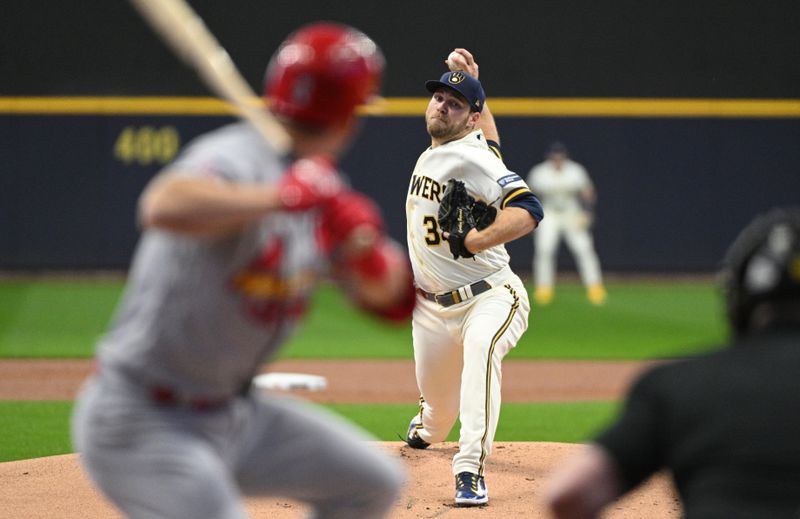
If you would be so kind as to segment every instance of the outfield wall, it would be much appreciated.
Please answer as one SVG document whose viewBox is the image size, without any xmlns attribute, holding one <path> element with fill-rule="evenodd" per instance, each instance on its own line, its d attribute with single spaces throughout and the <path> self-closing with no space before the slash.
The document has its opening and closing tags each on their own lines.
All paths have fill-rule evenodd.
<svg viewBox="0 0 800 519">
<path fill-rule="evenodd" d="M 496 109 L 508 167 L 524 175 L 550 140 L 562 139 L 593 176 L 599 191 L 596 238 L 603 267 L 617 271 L 713 271 L 726 244 L 753 214 L 775 205 L 800 201 L 800 46 L 795 32 L 800 23 L 800 2 L 779 0 L 763 5 L 746 0 L 675 2 L 506 1 L 495 4 L 466 0 L 455 7 L 413 1 L 397 4 L 360 0 L 345 3 L 305 0 L 284 3 L 195 0 L 193 4 L 228 50 L 250 84 L 258 91 L 267 57 L 291 28 L 314 19 L 332 19 L 361 27 L 380 44 L 389 62 L 383 90 L 390 103 L 365 120 L 366 129 L 343 162 L 356 186 L 375 196 L 385 209 L 391 233 L 402 240 L 406 180 L 420 151 L 427 145 L 421 118 L 423 81 L 442 72 L 441 60 L 453 46 L 464 45 L 477 53 L 492 108 Z M 0 269 L 62 269 L 125 268 L 137 236 L 133 218 L 135 200 L 145 182 L 193 136 L 231 120 L 230 112 L 214 103 L 204 85 L 166 49 L 125 1 L 89 0 L 83 1 L 7 0 L 0 27 Z M 527 270 L 532 251 L 530 239 L 511 244 L 515 269 Z"/>
<path fill-rule="evenodd" d="M 800 190 L 800 118 L 588 117 L 524 117 L 498 116 L 507 166 L 524 175 L 541 157 L 543 148 L 550 139 L 562 139 L 593 176 L 599 195 L 596 232 L 597 248 L 605 269 L 617 271 L 700 271 L 714 269 L 724 249 L 741 226 L 756 213 L 776 204 L 797 203 Z M 0 115 L 0 161 L 5 171 L 0 180 L 0 269 L 52 269 L 125 268 L 138 233 L 134 223 L 135 200 L 146 182 L 191 137 L 232 120 L 226 115 L 20 115 Z M 343 163 L 355 186 L 374 196 L 383 207 L 392 235 L 404 240 L 404 201 L 409 176 L 419 153 L 429 144 L 420 116 L 368 116 L 362 133 Z M 510 245 L 515 269 L 528 270 L 533 248 L 529 238 Z M 564 266 L 572 265 L 568 255 L 561 255 Z"/>
</svg>

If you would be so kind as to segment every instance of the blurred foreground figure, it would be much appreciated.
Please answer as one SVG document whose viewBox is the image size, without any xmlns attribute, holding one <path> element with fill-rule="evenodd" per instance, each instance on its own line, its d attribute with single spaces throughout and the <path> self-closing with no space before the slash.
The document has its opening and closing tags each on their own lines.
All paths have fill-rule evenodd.
<svg viewBox="0 0 800 519">
<path fill-rule="evenodd" d="M 252 392 L 251 379 L 290 335 L 303 316 L 318 277 L 332 273 L 360 308 L 394 320 L 410 317 L 415 298 L 408 262 L 402 249 L 385 235 L 381 216 L 370 198 L 344 187 L 334 161 L 348 144 L 357 125 L 355 109 L 376 93 L 385 63 L 374 41 L 353 28 L 320 22 L 299 29 L 282 44 L 268 66 L 265 88 L 274 115 L 292 138 L 291 156 L 280 155 L 246 121 L 229 125 L 198 138 L 146 189 L 140 201 L 140 219 L 144 232 L 132 265 L 125 295 L 110 331 L 99 344 L 97 373 L 85 384 L 73 420 L 73 439 L 86 470 L 104 494 L 130 518 L 246 518 L 241 494 L 282 496 L 310 504 L 317 518 L 382 518 L 395 500 L 404 476 L 398 463 L 364 441 L 367 436 L 353 426 L 301 402 Z"/>
<path fill-rule="evenodd" d="M 655 368 L 642 376 L 632 389 L 620 418 L 553 477 L 547 500 L 557 519 L 597 518 L 602 508 L 662 468 L 671 470 L 687 518 L 800 518 L 800 311 L 800 208 L 772 210 L 746 227 L 725 256 L 721 281 L 733 337 L 730 345 L 721 351 Z"/>
</svg>

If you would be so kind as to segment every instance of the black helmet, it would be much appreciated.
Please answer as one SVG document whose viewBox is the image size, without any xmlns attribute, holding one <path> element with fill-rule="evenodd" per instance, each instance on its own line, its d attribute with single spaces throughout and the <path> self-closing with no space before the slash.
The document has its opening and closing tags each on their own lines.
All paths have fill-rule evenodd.
<svg viewBox="0 0 800 519">
<path fill-rule="evenodd" d="M 742 231 L 726 253 L 721 272 L 721 284 L 725 300 L 728 318 L 735 334 L 740 335 L 748 330 L 752 311 L 762 303 L 768 302 L 778 305 L 787 302 L 800 302 L 800 207 L 774 209 L 758 217 Z"/>
</svg>

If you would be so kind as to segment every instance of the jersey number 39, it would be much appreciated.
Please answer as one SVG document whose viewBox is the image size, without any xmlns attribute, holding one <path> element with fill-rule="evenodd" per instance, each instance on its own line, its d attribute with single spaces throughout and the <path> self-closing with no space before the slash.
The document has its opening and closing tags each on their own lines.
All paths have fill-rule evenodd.
<svg viewBox="0 0 800 519">
<path fill-rule="evenodd" d="M 427 245 L 432 246 L 440 244 L 443 241 L 436 217 L 428 215 L 423 218 L 423 225 L 426 230 L 425 241 Z"/>
</svg>

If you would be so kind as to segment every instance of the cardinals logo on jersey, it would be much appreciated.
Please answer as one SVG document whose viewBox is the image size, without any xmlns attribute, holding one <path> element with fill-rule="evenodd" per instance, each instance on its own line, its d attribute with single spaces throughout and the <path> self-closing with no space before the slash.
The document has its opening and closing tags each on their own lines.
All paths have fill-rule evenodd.
<svg viewBox="0 0 800 519">
<path fill-rule="evenodd" d="M 251 316 L 264 323 L 270 323 L 287 318 L 294 319 L 298 318 L 305 312 L 316 275 L 311 271 L 304 271 L 287 277 L 284 273 L 285 248 L 283 239 L 279 237 L 274 239 L 266 244 L 257 258 L 245 268 L 235 273 L 231 280 L 231 285 L 242 297 L 244 310 Z"/>
</svg>

